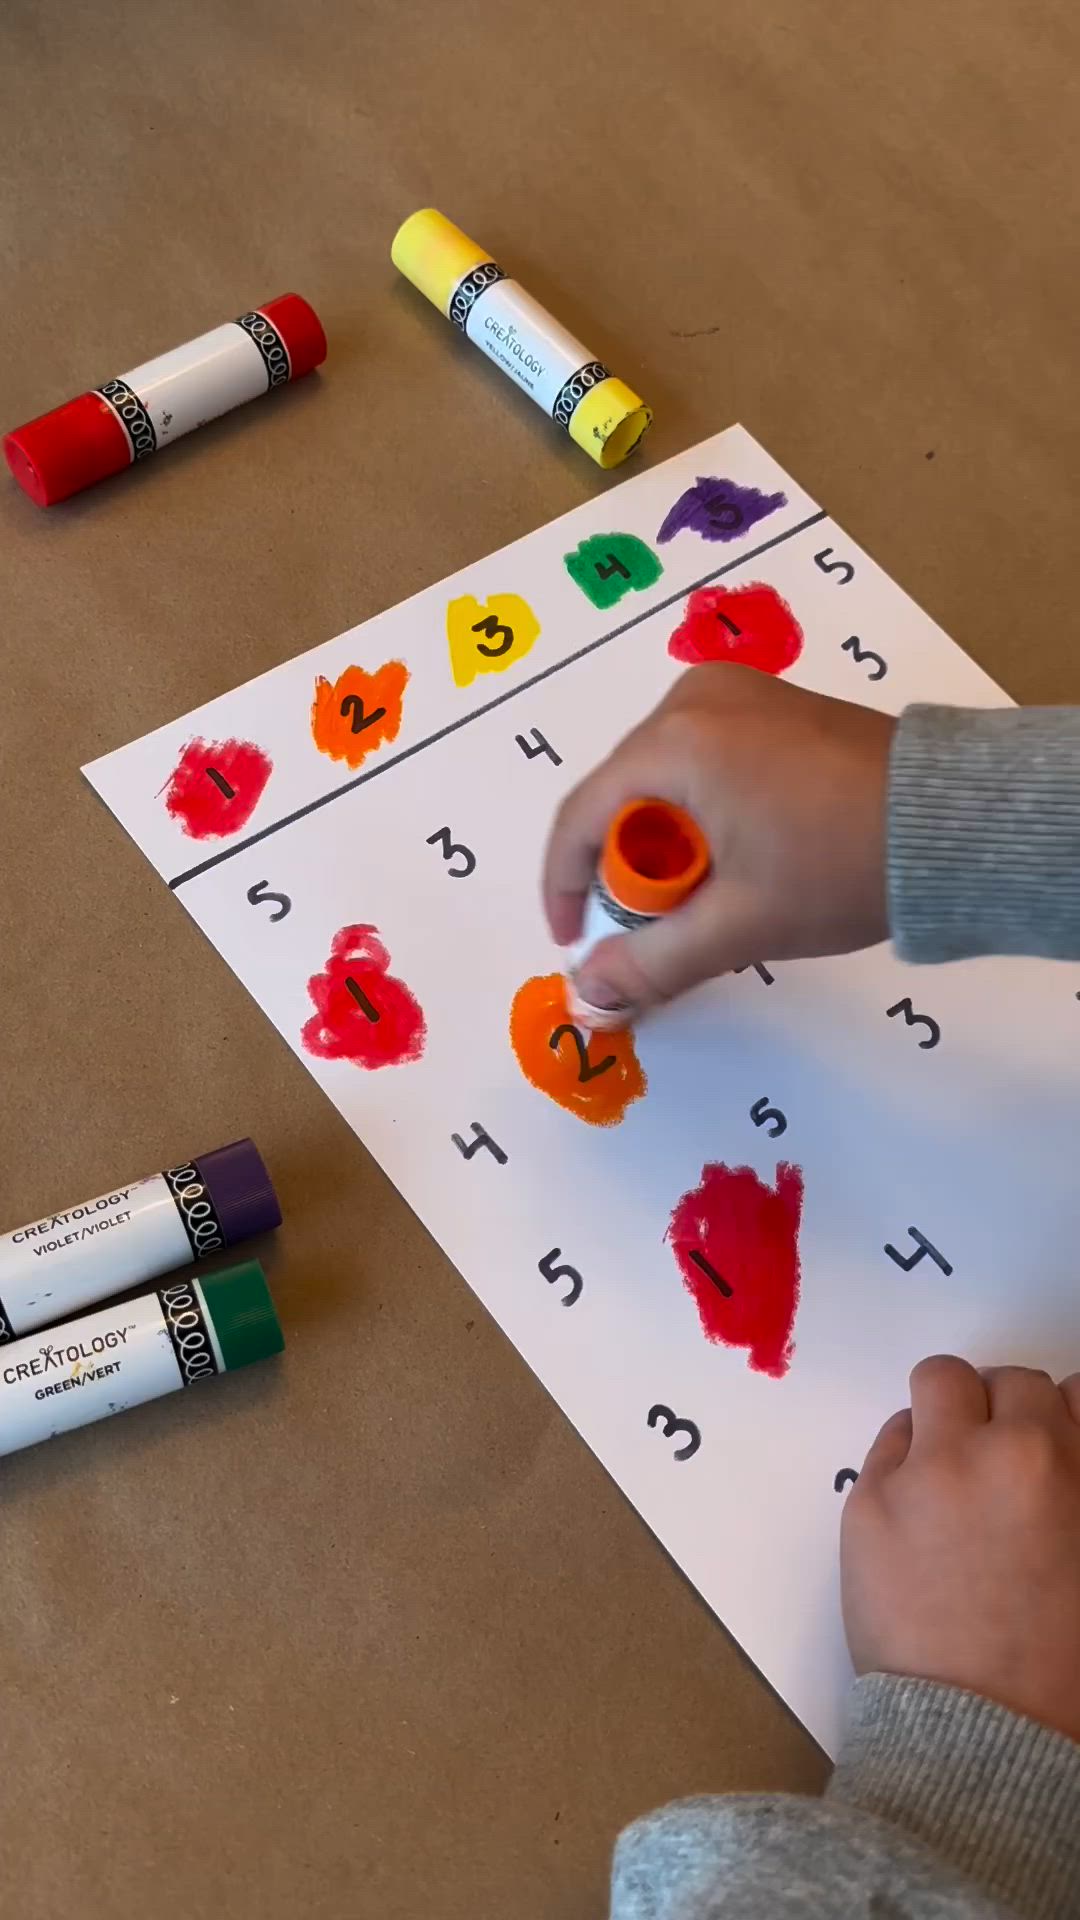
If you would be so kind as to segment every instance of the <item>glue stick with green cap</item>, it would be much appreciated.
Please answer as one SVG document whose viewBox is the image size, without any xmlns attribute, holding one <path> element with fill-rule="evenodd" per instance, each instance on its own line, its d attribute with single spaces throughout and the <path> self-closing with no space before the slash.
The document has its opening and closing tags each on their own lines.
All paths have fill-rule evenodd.
<svg viewBox="0 0 1080 1920">
<path fill-rule="evenodd" d="M 396 232 L 391 251 L 393 263 L 433 304 L 490 357 L 604 469 L 616 467 L 637 445 L 653 417 L 644 402 L 559 324 L 481 248 L 438 211 L 426 208 L 411 215 Z"/>
<path fill-rule="evenodd" d="M 261 1265 L 255 1261 L 177 1283 L 14 1342 L 0 1352 L 0 1455 L 10 1453 L 281 1351 L 285 1342 Z"/>
<path fill-rule="evenodd" d="M 643 797 L 626 803 L 610 822 L 587 901 L 582 932 L 572 951 L 568 982 L 568 998 L 572 1016 L 586 1024 L 590 1031 L 616 1030 L 626 1025 L 625 1009 L 597 1009 L 577 992 L 574 980 L 589 952 L 602 939 L 637 930 L 683 905 L 708 874 L 711 854 L 703 831 L 688 812 L 664 800 Z"/>
</svg>

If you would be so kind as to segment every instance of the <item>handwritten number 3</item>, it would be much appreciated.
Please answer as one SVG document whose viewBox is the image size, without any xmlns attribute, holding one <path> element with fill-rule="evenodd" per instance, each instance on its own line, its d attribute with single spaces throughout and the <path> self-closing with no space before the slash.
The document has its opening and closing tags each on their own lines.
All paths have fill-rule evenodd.
<svg viewBox="0 0 1080 1920">
<path fill-rule="evenodd" d="M 451 829 L 444 827 L 427 837 L 426 845 L 433 846 L 437 844 L 441 846 L 443 859 L 448 863 L 448 876 L 454 878 L 468 877 L 476 868 L 476 857 L 472 850 L 462 843 L 453 842 Z M 452 863 L 459 855 L 465 864 L 455 867 Z"/>
<path fill-rule="evenodd" d="M 674 1449 L 673 1458 L 678 1461 L 689 1460 L 701 1446 L 701 1431 L 693 1421 L 679 1418 L 669 1407 L 658 1403 L 650 1409 L 647 1418 L 647 1425 L 653 1430 L 660 1423 L 663 1436 L 672 1439 L 678 1432 L 688 1435 L 685 1445 Z"/>
<path fill-rule="evenodd" d="M 580 1031 L 574 1025 L 564 1024 L 556 1028 L 552 1035 L 549 1043 L 553 1051 L 558 1052 L 561 1041 L 566 1036 L 570 1036 L 577 1054 L 579 1067 L 578 1081 L 583 1084 L 597 1077 L 616 1065 L 616 1055 L 609 1055 L 595 1065 L 590 1061 L 587 1046 Z"/>
<path fill-rule="evenodd" d="M 889 1019 L 902 1013 L 905 1025 L 912 1028 L 922 1026 L 927 1029 L 927 1038 L 920 1040 L 917 1044 L 921 1050 L 930 1050 L 939 1044 L 941 1037 L 941 1027 L 932 1017 L 915 1012 L 912 1001 L 908 996 L 886 1010 Z"/>
<path fill-rule="evenodd" d="M 842 650 L 850 653 L 854 662 L 858 664 L 874 663 L 868 675 L 869 681 L 876 682 L 884 678 L 887 672 L 887 664 L 883 657 L 872 650 L 862 648 L 858 636 L 851 636 L 842 643 Z"/>
<path fill-rule="evenodd" d="M 513 630 L 508 626 L 499 622 L 493 613 L 471 626 L 474 634 L 484 633 L 489 640 L 494 640 L 496 635 L 504 636 L 500 644 L 496 646 L 488 646 L 482 641 L 477 642 L 477 651 L 488 658 L 499 658 L 506 654 L 513 645 L 514 637 Z"/>
</svg>

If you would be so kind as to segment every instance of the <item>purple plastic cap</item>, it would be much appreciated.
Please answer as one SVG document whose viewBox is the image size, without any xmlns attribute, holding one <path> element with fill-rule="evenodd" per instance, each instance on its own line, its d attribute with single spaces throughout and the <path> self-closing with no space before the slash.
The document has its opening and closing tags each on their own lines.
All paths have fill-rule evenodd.
<svg viewBox="0 0 1080 1920">
<path fill-rule="evenodd" d="M 280 1206 L 268 1171 L 252 1139 L 246 1138 L 197 1158 L 194 1162 L 218 1217 L 227 1245 L 233 1245 L 259 1233 L 277 1228 L 282 1220 Z"/>
</svg>

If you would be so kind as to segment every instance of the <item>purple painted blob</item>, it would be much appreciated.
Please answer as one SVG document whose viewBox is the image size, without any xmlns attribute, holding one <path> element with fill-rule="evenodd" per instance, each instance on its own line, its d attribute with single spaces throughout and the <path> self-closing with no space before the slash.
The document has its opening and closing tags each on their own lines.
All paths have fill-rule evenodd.
<svg viewBox="0 0 1080 1920">
<path fill-rule="evenodd" d="M 743 487 L 728 479 L 704 476 L 698 478 L 695 484 L 681 495 L 669 511 L 656 537 L 658 545 L 668 542 L 682 529 L 691 529 L 710 541 L 729 541 L 737 538 L 745 531 L 787 503 L 784 493 L 766 494 L 753 487 Z"/>
</svg>

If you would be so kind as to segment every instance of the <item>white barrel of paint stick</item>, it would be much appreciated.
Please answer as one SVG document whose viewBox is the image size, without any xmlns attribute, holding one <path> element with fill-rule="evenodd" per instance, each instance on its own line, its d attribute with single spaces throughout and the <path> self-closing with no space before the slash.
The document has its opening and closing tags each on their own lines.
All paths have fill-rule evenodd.
<svg viewBox="0 0 1080 1920">
<path fill-rule="evenodd" d="M 0 1237 L 0 1348 L 25 1332 L 64 1318 L 78 1309 L 279 1225 L 281 1213 L 268 1171 L 252 1140 L 243 1140 L 35 1221 Z"/>
<path fill-rule="evenodd" d="M 262 1269 L 256 1261 L 233 1269 L 182 1282 L 22 1339 L 0 1352 L 0 1455 L 9 1454 L 280 1351 L 285 1344 Z"/>
</svg>

